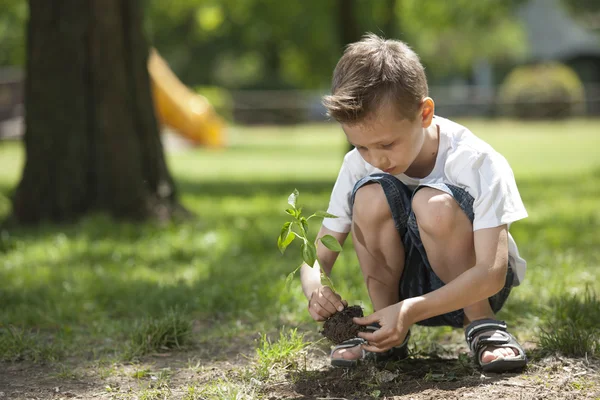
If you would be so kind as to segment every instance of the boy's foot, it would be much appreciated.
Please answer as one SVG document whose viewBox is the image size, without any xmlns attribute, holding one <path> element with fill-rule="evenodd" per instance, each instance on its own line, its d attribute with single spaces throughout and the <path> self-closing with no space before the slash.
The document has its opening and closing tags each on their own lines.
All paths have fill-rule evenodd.
<svg viewBox="0 0 600 400">
<path fill-rule="evenodd" d="M 527 363 L 527 358 L 525 352 L 521 346 L 511 334 L 507 332 L 506 322 L 492 319 L 482 319 L 470 323 L 465 329 L 465 337 L 468 344 L 477 364 L 486 372 L 503 372 L 523 368 Z"/>
<path fill-rule="evenodd" d="M 360 346 L 367 342 L 361 338 L 350 339 L 336 346 L 332 349 L 330 357 L 332 366 L 337 367 L 351 368 L 357 365 L 359 361 L 371 360 L 377 362 L 381 362 L 393 360 L 401 360 L 408 357 L 408 343 L 410 336 L 410 331 L 409 331 L 402 345 L 393 348 L 383 353 L 375 353 L 366 351 Z M 370 326 L 366 329 L 374 330 L 378 329 L 378 326 Z"/>
</svg>

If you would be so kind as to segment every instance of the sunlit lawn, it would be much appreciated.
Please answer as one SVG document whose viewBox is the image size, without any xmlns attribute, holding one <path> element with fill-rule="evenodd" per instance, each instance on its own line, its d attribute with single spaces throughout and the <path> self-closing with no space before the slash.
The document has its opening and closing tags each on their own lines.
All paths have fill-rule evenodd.
<svg viewBox="0 0 600 400">
<path fill-rule="evenodd" d="M 84 356 L 91 360 L 132 357 L 148 351 L 135 335 L 148 331 L 151 321 L 180 323 L 186 329 L 190 321 L 199 321 L 201 335 L 185 330 L 187 344 L 224 339 L 250 332 L 270 332 L 284 325 L 316 330 L 305 310 L 306 304 L 297 279 L 287 291 L 284 277 L 300 262 L 297 249 L 280 256 L 275 241 L 285 217 L 287 195 L 295 188 L 300 189 L 300 201 L 308 211 L 327 208 L 330 192 L 346 146 L 340 130 L 334 124 L 295 127 L 230 128 L 230 148 L 216 152 L 200 149 L 170 151 L 168 162 L 178 184 L 183 203 L 198 215 L 194 221 L 163 227 L 147 224 L 118 223 L 98 214 L 72 226 L 49 226 L 0 232 L 0 359 L 58 360 L 68 356 Z M 512 165 L 530 217 L 513 225 L 512 232 L 530 266 L 524 283 L 514 290 L 500 317 L 507 320 L 519 338 L 536 343 L 540 328 L 551 308 L 552 300 L 570 294 L 582 294 L 588 286 L 600 294 L 600 157 L 600 120 L 538 123 L 466 121 L 472 130 L 503 153 Z M 337 288 L 348 301 L 370 308 L 355 257 L 349 240 L 332 276 Z M 20 144 L 0 142 L 0 217 L 10 212 L 9 194 L 17 182 L 24 157 Z M 420 330 L 423 346 L 431 346 L 430 331 L 439 336 L 449 330 Z M 458 330 L 450 337 L 461 339 Z M 419 347 L 419 334 L 413 346 Z M 9 340 L 8 326 L 13 334 Z"/>
</svg>

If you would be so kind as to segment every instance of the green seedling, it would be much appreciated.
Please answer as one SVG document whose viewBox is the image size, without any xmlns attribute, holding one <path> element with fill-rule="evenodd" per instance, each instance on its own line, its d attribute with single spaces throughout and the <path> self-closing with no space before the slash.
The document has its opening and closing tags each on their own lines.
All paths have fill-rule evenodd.
<svg viewBox="0 0 600 400">
<path fill-rule="evenodd" d="M 321 278 L 325 281 L 327 285 L 334 289 L 333 284 L 329 277 L 325 273 L 317 257 L 316 244 L 320 241 L 324 246 L 333 251 L 338 252 L 342 251 L 342 247 L 338 241 L 331 235 L 325 235 L 314 240 L 309 240 L 309 220 L 313 218 L 336 218 L 338 217 L 323 211 L 318 211 L 311 215 L 307 218 L 302 215 L 302 208 L 298 204 L 299 191 L 296 189 L 288 196 L 288 203 L 291 207 L 286 209 L 285 212 L 292 217 L 292 220 L 284 223 L 277 241 L 278 248 L 283 255 L 288 246 L 297 238 L 301 241 L 302 260 L 312 268 L 317 261 L 321 272 Z M 300 269 L 302 265 L 300 265 L 286 277 L 286 286 L 292 280 L 296 272 Z"/>
</svg>

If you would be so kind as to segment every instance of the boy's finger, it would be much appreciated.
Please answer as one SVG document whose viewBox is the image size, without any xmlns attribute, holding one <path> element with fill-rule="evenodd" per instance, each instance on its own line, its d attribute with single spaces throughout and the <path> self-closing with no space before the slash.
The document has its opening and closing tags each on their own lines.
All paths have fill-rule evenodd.
<svg viewBox="0 0 600 400">
<path fill-rule="evenodd" d="M 362 347 L 365 350 L 370 352 L 374 352 L 378 353 L 379 352 L 383 352 L 389 349 L 390 348 L 382 348 L 372 345 L 363 344 Z"/>
<path fill-rule="evenodd" d="M 388 332 L 383 328 L 377 330 L 373 332 L 360 332 L 359 331 L 358 336 L 366 340 L 370 343 L 375 344 L 380 344 L 386 341 L 389 336 L 389 332 Z"/>
<path fill-rule="evenodd" d="M 348 307 L 348 302 L 346 300 L 342 300 L 342 302 L 344 306 L 344 307 Z"/>
<path fill-rule="evenodd" d="M 365 317 L 357 317 L 353 318 L 353 320 L 356 324 L 361 325 L 368 325 L 377 322 L 379 322 L 379 318 L 377 314 L 378 313 L 375 313 Z"/>
<path fill-rule="evenodd" d="M 314 302 L 311 307 L 312 307 L 312 310 L 318 315 L 325 319 L 329 317 L 332 313 L 328 312 L 322 305 L 317 302 Z"/>
<path fill-rule="evenodd" d="M 319 303 L 328 313 L 333 314 L 337 312 L 336 306 L 328 299 L 326 298 L 319 300 Z"/>
<path fill-rule="evenodd" d="M 309 313 L 313 319 L 313 320 L 318 321 L 324 321 L 325 319 L 314 311 L 314 310 L 309 307 Z"/>
<path fill-rule="evenodd" d="M 332 292 L 327 292 L 329 293 L 325 293 L 325 297 L 334 308 L 335 311 L 342 311 L 344 307 L 344 305 L 342 304 L 340 296 Z"/>
</svg>

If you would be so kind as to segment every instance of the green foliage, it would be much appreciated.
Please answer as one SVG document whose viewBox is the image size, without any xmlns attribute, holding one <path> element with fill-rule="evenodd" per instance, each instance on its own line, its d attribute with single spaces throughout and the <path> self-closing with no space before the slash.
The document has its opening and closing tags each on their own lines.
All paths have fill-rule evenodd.
<svg viewBox="0 0 600 400">
<path fill-rule="evenodd" d="M 299 357 L 310 343 L 304 340 L 304 334 L 298 333 L 297 328 L 286 330 L 284 329 L 280 330 L 278 340 L 274 342 L 265 334 L 261 334 L 259 345 L 256 350 L 256 367 L 255 372 L 258 380 L 267 381 L 271 376 L 273 370 L 280 369 L 296 369 L 299 365 Z"/>
<path fill-rule="evenodd" d="M 581 20 L 584 24 L 589 21 L 590 28 L 594 28 L 594 21 L 598 19 L 600 15 L 600 3 L 596 0 L 562 0 L 563 5 L 577 18 Z"/>
<path fill-rule="evenodd" d="M 126 358 L 133 359 L 148 354 L 178 348 L 184 345 L 188 340 L 191 333 L 192 324 L 190 318 L 178 311 L 170 309 L 164 317 L 160 318 L 148 318 L 137 321 L 132 332 Z"/>
<path fill-rule="evenodd" d="M 573 357 L 600 357 L 600 300 L 592 289 L 587 288 L 583 295 L 561 295 L 550 303 L 546 319 L 541 328 L 539 339 L 541 350 L 547 353 L 557 353 Z"/>
<path fill-rule="evenodd" d="M 12 326 L 0 327 L 0 361 L 17 361 L 26 360 L 35 362 L 54 361 L 60 359 L 62 355 L 60 347 L 46 342 L 41 335 L 37 333 L 27 332 L 26 330 Z"/>
<path fill-rule="evenodd" d="M 201 82 L 231 88 L 255 88 L 278 89 L 284 88 L 321 89 L 330 85 L 331 73 L 346 43 L 342 43 L 339 2 L 314 0 L 287 3 L 274 0 L 182 0 L 175 4 L 158 0 L 149 0 L 147 10 L 149 31 L 153 43 L 168 60 L 178 74 L 187 82 Z M 355 1 L 355 16 L 357 29 L 360 33 L 373 32 L 391 38 L 407 40 L 420 55 L 428 70 L 428 77 L 431 81 L 458 73 L 468 73 L 475 62 L 483 58 L 495 62 L 515 60 L 526 52 L 524 33 L 516 18 L 511 18 L 513 9 L 525 0 L 439 1 L 397 0 L 393 2 L 385 1 Z"/>
<path fill-rule="evenodd" d="M 507 76 L 500 89 L 499 96 L 500 107 L 503 115 L 525 119 L 553 119 L 570 117 L 583 114 L 585 102 L 584 86 L 575 72 L 568 66 L 557 63 L 542 64 L 517 67 Z"/>
<path fill-rule="evenodd" d="M 273 326 L 314 326 L 298 281 L 291 282 L 291 290 L 285 290 L 285 279 L 272 279 L 290 271 L 290 260 L 300 260 L 300 246 L 289 246 L 284 257 L 274 250 L 274 232 L 279 232 L 284 221 L 276 206 L 291 187 L 299 189 L 302 210 L 317 210 L 327 203 L 347 143 L 336 125 L 312 125 L 292 127 L 232 127 L 232 146 L 219 152 L 196 148 L 167 153 L 170 170 L 174 175 L 183 203 L 198 215 L 197 219 L 171 225 L 117 222 L 103 215 L 92 215 L 73 225 L 44 225 L 33 228 L 0 228 L 2 248 L 0 255 L 0 338 L 3 360 L 24 359 L 39 362 L 57 359 L 122 360 L 134 333 L 134 321 L 165 320 L 165 310 L 186 306 L 182 321 L 201 320 L 191 344 L 200 341 L 197 352 L 225 349 L 240 338 L 271 331 Z M 555 299 L 584 291 L 586 284 L 600 294 L 600 259 L 598 236 L 600 229 L 600 165 L 596 149 L 600 148 L 600 121 L 590 119 L 546 122 L 487 121 L 483 120 L 460 121 L 505 155 L 513 168 L 529 217 L 512 225 L 510 230 L 529 266 L 524 283 L 514 289 L 498 317 L 507 321 L 519 341 L 537 341 L 539 330 Z M 19 179 L 24 160 L 23 143 L 0 141 L 0 220 L 10 212 L 10 196 Z M 365 304 L 365 313 L 369 313 L 369 297 L 353 251 L 341 252 L 334 271 L 336 287 L 349 302 Z M 463 343 L 462 331 L 423 327 L 433 343 Z M 240 387 L 229 381 L 225 397 L 234 398 Z M 23 339 L 9 339 L 7 326 L 16 326 Z M 414 343 L 415 351 L 426 348 L 421 334 Z M 221 388 L 211 385 L 211 398 L 219 398 Z M 67 325 L 73 327 L 70 336 L 56 331 Z M 104 374 L 121 375 L 120 368 Z"/>
<path fill-rule="evenodd" d="M 508 1 L 486 0 L 477 1 L 457 0 L 451 2 L 437 1 L 403 0 L 397 2 L 395 13 L 403 33 L 402 39 L 408 42 L 419 55 L 426 67 L 429 80 L 454 74 L 470 72 L 474 63 L 483 59 L 492 62 L 504 63 L 518 60 L 527 52 L 525 36 L 523 29 L 513 14 L 517 6 L 526 0 L 512 0 Z"/>
<path fill-rule="evenodd" d="M 28 7 L 26 1 L 0 0 L 0 66 L 9 66 L 13 65 L 20 66 L 25 64 L 25 38 L 26 28 L 25 24 L 27 19 Z"/>
<path fill-rule="evenodd" d="M 334 237 L 330 235 L 325 235 L 319 238 L 315 241 L 309 239 L 309 230 L 308 221 L 312 218 L 316 217 L 325 218 L 336 218 L 338 217 L 323 211 L 318 211 L 311 215 L 307 218 L 302 215 L 302 208 L 297 205 L 297 200 L 299 196 L 299 191 L 296 188 L 288 197 L 288 204 L 292 207 L 284 211 L 293 218 L 291 222 L 285 222 L 282 227 L 280 234 L 277 240 L 277 244 L 280 251 L 283 255 L 288 246 L 291 244 L 296 237 L 302 240 L 301 247 L 302 259 L 308 266 L 313 267 L 317 259 L 317 252 L 315 243 L 321 241 L 326 248 L 338 252 L 342 251 L 342 247 Z M 301 266 L 299 266 L 287 276 L 286 283 L 292 279 L 294 274 Z M 322 273 L 322 277 L 329 280 L 326 274 Z M 331 285 L 331 281 L 327 281 Z"/>
<path fill-rule="evenodd" d="M 302 2 L 283 2 L 276 0 L 181 0 L 175 1 L 147 0 L 142 2 L 145 13 L 145 30 L 152 45 L 157 47 L 179 77 L 190 86 L 205 85 L 234 89 L 241 88 L 274 89 L 296 88 L 301 89 L 321 89 L 329 86 L 332 71 L 346 43 L 341 43 L 340 1 L 306 0 Z M 434 80 L 458 73 L 467 73 L 475 62 L 481 58 L 502 62 L 516 59 L 526 51 L 522 30 L 515 18 L 510 18 L 515 6 L 524 0 L 437 1 L 397 0 L 393 1 L 355 1 L 355 18 L 358 31 L 362 34 L 372 32 L 408 41 L 419 54 L 427 67 L 429 80 Z M 0 0 L 0 65 L 23 65 L 25 58 L 25 27 L 28 9 L 26 1 Z"/>
<path fill-rule="evenodd" d="M 197 93 L 205 97 L 208 101 L 215 109 L 219 115 L 230 121 L 233 121 L 233 100 L 229 91 L 223 88 L 214 86 L 198 86 L 194 89 Z"/>
</svg>

